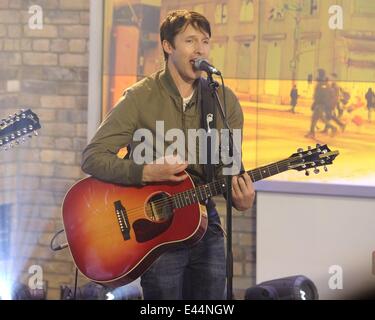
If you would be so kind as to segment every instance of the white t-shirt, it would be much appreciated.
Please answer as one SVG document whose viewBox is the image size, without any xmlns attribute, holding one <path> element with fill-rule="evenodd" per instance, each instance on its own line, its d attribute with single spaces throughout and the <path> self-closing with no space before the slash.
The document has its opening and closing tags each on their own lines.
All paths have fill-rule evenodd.
<svg viewBox="0 0 375 320">
<path fill-rule="evenodd" d="M 188 105 L 194 94 L 194 89 L 193 91 L 189 97 L 183 98 L 183 110 L 185 113 L 186 106 Z"/>
</svg>

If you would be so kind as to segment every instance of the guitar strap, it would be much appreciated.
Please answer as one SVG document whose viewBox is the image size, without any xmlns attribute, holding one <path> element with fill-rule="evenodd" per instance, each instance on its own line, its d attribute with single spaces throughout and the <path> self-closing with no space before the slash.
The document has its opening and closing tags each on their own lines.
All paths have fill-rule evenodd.
<svg viewBox="0 0 375 320">
<path fill-rule="evenodd" d="M 210 130 L 216 128 L 216 116 L 215 97 L 212 91 L 209 87 L 209 81 L 203 78 L 200 78 L 199 94 L 198 96 L 201 113 L 201 126 L 206 132 L 210 132 Z M 210 136 L 208 136 L 206 150 L 203 149 L 202 146 L 200 152 L 206 152 L 207 156 L 207 164 L 204 165 L 204 169 L 206 178 L 206 184 L 212 181 L 214 177 L 215 166 L 212 163 L 211 145 L 212 141 Z"/>
</svg>

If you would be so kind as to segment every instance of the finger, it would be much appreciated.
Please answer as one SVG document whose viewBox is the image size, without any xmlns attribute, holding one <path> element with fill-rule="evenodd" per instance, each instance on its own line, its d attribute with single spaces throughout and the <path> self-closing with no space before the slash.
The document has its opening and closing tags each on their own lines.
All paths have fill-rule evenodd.
<svg viewBox="0 0 375 320">
<path fill-rule="evenodd" d="M 232 190 L 233 196 L 234 194 L 237 198 L 238 196 L 240 191 L 238 183 L 238 177 L 236 176 L 235 175 L 232 179 Z"/>
<path fill-rule="evenodd" d="M 246 182 L 247 189 L 250 193 L 252 196 L 255 192 L 254 185 L 252 180 L 251 179 L 250 175 L 247 173 L 245 173 L 244 178 Z"/>
<path fill-rule="evenodd" d="M 176 155 L 170 154 L 168 155 L 163 158 L 164 162 L 164 163 L 173 165 L 175 164 L 179 164 L 183 162 L 183 160 L 178 156 L 180 155 Z"/>
<path fill-rule="evenodd" d="M 238 178 L 238 182 L 239 188 L 241 193 L 245 193 L 247 189 L 247 185 L 244 178 L 240 177 Z"/>
<path fill-rule="evenodd" d="M 252 184 L 252 181 L 250 176 L 246 171 L 244 175 L 243 174 L 243 178 L 244 178 L 247 185 Z"/>
<path fill-rule="evenodd" d="M 176 176 L 174 175 L 170 176 L 168 180 L 171 181 L 175 182 L 179 182 L 184 181 L 187 177 L 188 179 L 188 175 L 186 174 L 185 174 L 181 176 Z"/>
<path fill-rule="evenodd" d="M 181 164 L 183 165 L 179 165 L 174 168 L 172 168 L 172 174 L 180 173 L 180 172 L 184 171 L 187 167 L 189 165 L 185 164 Z"/>
<path fill-rule="evenodd" d="M 178 165 L 188 163 L 179 155 L 168 155 L 163 158 L 165 163 L 173 165 L 180 164 Z"/>
</svg>

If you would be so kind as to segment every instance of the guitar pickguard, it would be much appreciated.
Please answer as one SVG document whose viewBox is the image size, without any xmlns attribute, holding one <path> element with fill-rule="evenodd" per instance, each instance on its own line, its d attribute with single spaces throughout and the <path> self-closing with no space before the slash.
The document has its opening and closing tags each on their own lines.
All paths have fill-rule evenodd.
<svg viewBox="0 0 375 320">
<path fill-rule="evenodd" d="M 170 219 L 165 222 L 161 223 L 155 223 L 146 219 L 139 219 L 133 223 L 133 227 L 136 238 L 136 241 L 140 243 L 149 241 L 161 234 L 169 228 L 171 224 L 173 219 Z"/>
</svg>

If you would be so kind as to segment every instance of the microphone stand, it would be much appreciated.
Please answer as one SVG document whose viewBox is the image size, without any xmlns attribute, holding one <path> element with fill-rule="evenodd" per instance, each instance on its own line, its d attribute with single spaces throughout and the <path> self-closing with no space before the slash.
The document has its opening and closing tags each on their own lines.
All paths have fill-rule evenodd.
<svg viewBox="0 0 375 320">
<path fill-rule="evenodd" d="M 226 181 L 226 185 L 227 203 L 226 209 L 227 215 L 226 214 L 227 226 L 227 264 L 227 300 L 233 300 L 233 264 L 232 241 L 232 178 L 230 174 L 225 177 Z M 207 72 L 209 84 L 209 86 L 215 99 L 217 108 L 222 119 L 223 120 L 224 128 L 229 130 L 229 145 L 224 147 L 226 147 L 229 149 L 229 156 L 233 158 L 233 136 L 232 129 L 230 128 L 226 118 L 226 113 L 221 102 L 219 97 L 218 92 L 219 83 L 212 78 L 212 73 Z"/>
</svg>

